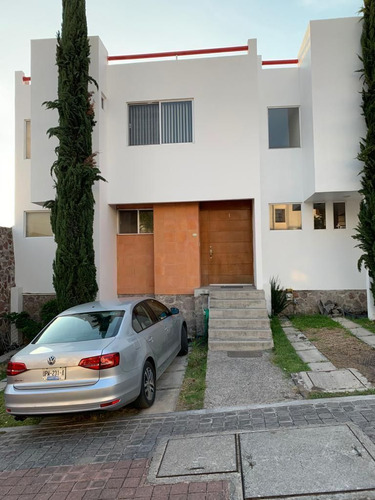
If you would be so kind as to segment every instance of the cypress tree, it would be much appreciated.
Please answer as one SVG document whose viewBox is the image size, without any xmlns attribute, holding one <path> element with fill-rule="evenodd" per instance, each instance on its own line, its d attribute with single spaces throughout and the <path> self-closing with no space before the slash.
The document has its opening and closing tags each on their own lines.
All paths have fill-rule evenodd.
<svg viewBox="0 0 375 500">
<path fill-rule="evenodd" d="M 51 209 L 51 224 L 57 246 L 53 267 L 53 282 L 59 309 L 63 310 L 78 304 L 94 300 L 98 291 L 94 258 L 93 235 L 94 205 L 93 186 L 96 181 L 102 178 L 95 162 L 95 155 L 92 151 L 92 131 L 95 124 L 93 104 L 89 90 L 89 84 L 94 82 L 89 75 L 90 49 L 87 33 L 87 25 L 85 7 L 85 0 L 62 0 L 62 32 L 57 34 L 56 64 L 58 68 L 58 100 L 45 102 L 48 109 L 57 109 L 59 117 L 58 126 L 47 131 L 50 137 L 55 136 L 59 142 L 56 152 L 57 158 L 51 169 L 56 192 L 55 199 L 46 203 L 47 207 Z"/>
<path fill-rule="evenodd" d="M 362 93 L 362 109 L 366 127 L 366 136 L 361 140 L 358 158 L 363 164 L 361 172 L 361 188 L 359 192 L 363 195 L 360 205 L 360 210 L 358 216 L 359 221 L 356 228 L 356 234 L 352 237 L 359 241 L 358 246 L 363 252 L 358 262 L 359 271 L 363 265 L 367 269 L 371 279 L 370 288 L 374 300 L 375 298 L 375 0 L 364 0 L 364 5 L 361 11 L 363 15 L 362 19 L 363 25 L 361 39 L 362 54 L 361 59 L 364 68 L 360 72 L 363 80 Z"/>
</svg>

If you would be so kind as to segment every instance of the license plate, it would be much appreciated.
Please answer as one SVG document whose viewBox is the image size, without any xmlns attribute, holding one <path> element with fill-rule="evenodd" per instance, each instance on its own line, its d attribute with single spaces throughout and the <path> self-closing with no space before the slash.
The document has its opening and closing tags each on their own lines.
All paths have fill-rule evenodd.
<svg viewBox="0 0 375 500">
<path fill-rule="evenodd" d="M 64 367 L 59 367 L 61 368 L 45 369 L 43 371 L 43 380 L 50 381 L 61 380 L 65 380 L 66 376 L 66 368 Z"/>
</svg>

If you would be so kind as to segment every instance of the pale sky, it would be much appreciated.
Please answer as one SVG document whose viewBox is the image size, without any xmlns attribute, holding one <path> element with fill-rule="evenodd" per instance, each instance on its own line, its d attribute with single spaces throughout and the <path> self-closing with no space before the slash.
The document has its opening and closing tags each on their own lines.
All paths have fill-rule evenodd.
<svg viewBox="0 0 375 500">
<path fill-rule="evenodd" d="M 296 58 L 309 20 L 357 16 L 363 0 L 149 0 L 86 0 L 86 6 L 89 35 L 99 35 L 110 55 L 114 55 L 246 45 L 249 38 L 258 38 L 258 52 L 265 59 L 283 59 Z M 20 70 L 29 76 L 30 66 L 30 39 L 54 38 L 61 25 L 61 0 L 0 0 L 0 97 L 1 101 L 0 140 L 0 226 L 11 226 L 14 221 L 14 72 Z"/>
</svg>

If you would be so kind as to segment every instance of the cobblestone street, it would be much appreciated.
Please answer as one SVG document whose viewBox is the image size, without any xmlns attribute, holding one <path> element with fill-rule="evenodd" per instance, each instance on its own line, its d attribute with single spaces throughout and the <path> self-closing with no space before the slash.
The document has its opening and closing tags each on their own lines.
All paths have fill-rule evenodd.
<svg viewBox="0 0 375 500">
<path fill-rule="evenodd" d="M 1 431 L 0 450 L 1 485 L 0 490 L 1 497 L 11 500 L 59 500 L 123 498 L 205 499 L 216 500 L 229 498 L 230 485 L 228 481 L 214 474 L 199 481 L 176 477 L 173 484 L 151 484 L 147 478 L 150 463 L 158 446 L 169 438 L 189 436 L 200 436 L 305 426 L 350 423 L 356 424 L 375 443 L 375 396 L 368 396 L 284 403 L 264 406 L 253 406 L 223 410 L 205 410 L 157 415 L 147 418 L 139 416 L 104 422 L 69 423 L 67 417 L 47 419 L 39 426 L 8 429 Z"/>
</svg>

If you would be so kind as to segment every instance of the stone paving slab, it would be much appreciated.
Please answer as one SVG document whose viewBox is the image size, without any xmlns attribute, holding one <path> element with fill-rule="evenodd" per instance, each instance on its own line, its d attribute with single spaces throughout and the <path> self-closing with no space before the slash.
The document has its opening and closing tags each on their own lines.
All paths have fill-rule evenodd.
<svg viewBox="0 0 375 500">
<path fill-rule="evenodd" d="M 350 392 L 358 390 L 364 390 L 371 387 L 371 385 L 363 375 L 361 375 L 359 371 L 354 369 L 342 369 L 340 370 L 327 371 L 321 372 L 315 371 L 292 374 L 292 376 L 296 384 L 300 386 L 306 391 L 337 392 Z"/>
<path fill-rule="evenodd" d="M 240 434 L 241 454 L 246 499 L 299 495 L 311 495 L 317 493 L 324 493 L 328 494 L 342 492 L 348 493 L 363 490 L 375 489 L 375 446 L 355 427 L 344 424 L 324 427 L 296 428 L 279 430 L 271 432 L 257 432 Z"/>
<path fill-rule="evenodd" d="M 361 328 L 360 325 L 352 321 L 345 317 L 337 317 L 333 320 L 339 323 L 344 327 L 349 329 L 360 328 Z"/>
<path fill-rule="evenodd" d="M 291 344 L 297 352 L 298 351 L 311 350 L 311 349 L 315 350 L 316 348 L 312 343 L 308 341 L 304 341 L 300 340 L 301 341 L 291 341 Z"/>
<path fill-rule="evenodd" d="M 370 346 L 375 348 L 375 335 L 371 334 L 373 335 L 362 337 L 360 337 L 360 341 L 361 340 Z"/>
<path fill-rule="evenodd" d="M 302 351 L 298 351 L 298 355 L 302 360 L 303 361 L 307 363 L 316 362 L 325 362 L 329 361 L 318 349 L 314 348 L 314 349 Z"/>
<path fill-rule="evenodd" d="M 358 324 L 345 318 L 340 318 L 335 318 L 335 322 L 336 321 L 349 330 L 355 336 L 365 343 L 371 346 L 371 347 L 375 347 L 375 335 L 368 330 L 362 327 Z"/>
<path fill-rule="evenodd" d="M 350 328 L 348 328 L 353 334 L 354 335 L 359 338 L 368 337 L 374 337 L 374 334 L 372 333 L 368 330 L 359 326 L 358 324 L 352 323 L 354 326 Z"/>
<path fill-rule="evenodd" d="M 327 361 L 328 362 L 314 362 L 308 363 L 308 365 L 312 372 L 313 371 L 332 371 L 336 369 L 336 368 L 331 362 Z"/>
</svg>

